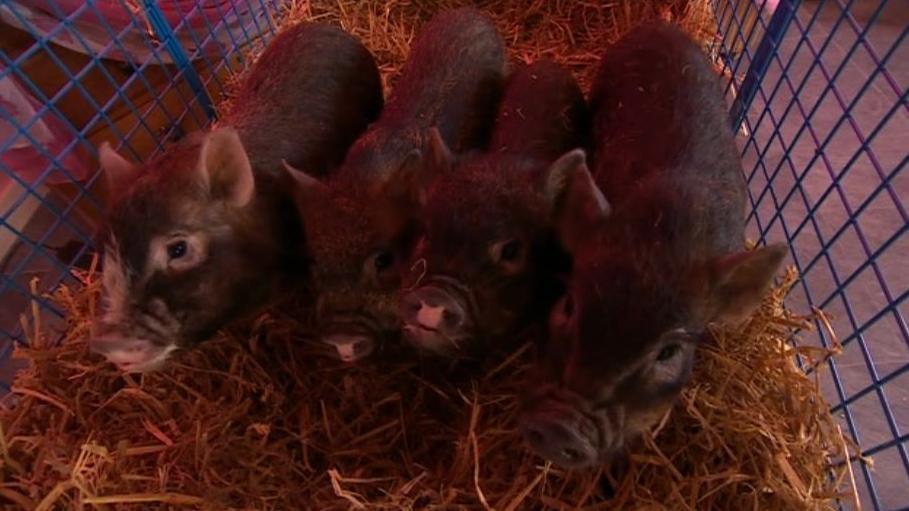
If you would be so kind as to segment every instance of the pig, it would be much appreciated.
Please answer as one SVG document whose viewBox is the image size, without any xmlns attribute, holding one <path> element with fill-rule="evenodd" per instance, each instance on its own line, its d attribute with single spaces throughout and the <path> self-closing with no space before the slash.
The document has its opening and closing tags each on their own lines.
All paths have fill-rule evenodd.
<svg viewBox="0 0 909 511">
<path fill-rule="evenodd" d="M 194 347 L 237 318 L 255 313 L 283 293 L 305 293 L 307 273 L 299 219 L 282 161 L 324 174 L 338 167 L 351 143 L 379 115 L 383 102 L 380 76 L 372 55 L 359 41 L 337 28 L 324 24 L 302 23 L 286 29 L 273 39 L 238 87 L 234 100 L 216 128 L 188 135 L 155 158 L 141 164 L 131 164 L 106 143 L 100 146 L 99 157 L 111 194 L 101 235 L 103 251 L 103 307 L 89 346 L 126 372 L 145 372 L 161 368 L 174 350 Z"/>
<path fill-rule="evenodd" d="M 566 152 L 584 145 L 589 123 L 587 104 L 572 74 L 554 62 L 543 60 L 516 70 L 507 82 L 488 152 L 438 167 L 424 167 L 423 189 L 415 195 L 425 197 L 420 214 L 425 228 L 407 265 L 400 305 L 406 339 L 426 354 L 451 358 L 476 358 L 505 347 L 515 330 L 532 324 L 534 318 L 545 317 L 559 291 L 559 277 L 567 271 L 570 263 L 554 234 L 554 223 L 560 216 L 559 194 L 554 192 L 566 162 L 573 158 L 559 159 Z M 435 161 L 445 161 L 445 147 L 433 151 Z"/>
<path fill-rule="evenodd" d="M 297 196 L 310 253 L 314 290 L 317 297 L 312 323 L 317 336 L 330 355 L 348 363 L 360 360 L 400 337 L 400 325 L 397 304 L 401 262 L 410 248 L 419 226 L 415 215 L 417 199 L 410 184 L 432 160 L 428 134 L 431 127 L 438 127 L 436 133 L 454 153 L 480 149 L 486 144 L 506 72 L 504 43 L 490 19 L 471 7 L 439 12 L 421 28 L 379 119 L 354 144 L 339 171 L 325 181 L 306 174 L 306 169 L 287 168 L 297 183 Z"/>
<path fill-rule="evenodd" d="M 565 295 L 553 306 L 536 371 L 526 389 L 520 425 L 527 443 L 538 455 L 568 468 L 612 463 L 621 466 L 628 447 L 667 412 L 691 376 L 696 350 L 711 324 L 734 324 L 758 307 L 787 251 L 780 243 L 749 251 L 744 248 L 745 181 L 718 78 L 701 48 L 677 27 L 661 23 L 638 26 L 607 50 L 602 59 L 591 95 L 595 165 L 591 175 L 584 157 L 577 157 L 566 187 L 566 221 L 558 226 L 559 240 L 572 256 L 573 266 Z"/>
</svg>

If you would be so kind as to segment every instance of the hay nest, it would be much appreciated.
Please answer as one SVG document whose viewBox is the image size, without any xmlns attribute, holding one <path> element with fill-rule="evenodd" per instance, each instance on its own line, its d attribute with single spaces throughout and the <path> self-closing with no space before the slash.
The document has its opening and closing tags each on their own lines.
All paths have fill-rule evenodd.
<svg viewBox="0 0 909 511">
<path fill-rule="evenodd" d="M 660 19 L 677 23 L 710 51 L 716 50 L 716 17 L 710 6 L 712 0 L 486 0 L 480 1 L 450 0 L 289 0 L 287 9 L 279 23 L 283 28 L 302 20 L 334 23 L 356 36 L 371 50 L 377 62 L 387 91 L 393 85 L 396 74 L 406 58 L 412 41 L 421 24 L 441 9 L 472 5 L 479 7 L 493 19 L 504 39 L 512 61 L 528 63 L 541 58 L 549 58 L 572 70 L 584 89 L 593 81 L 596 63 L 600 60 L 604 49 L 630 29 L 644 21 Z M 253 59 L 264 49 L 264 44 L 256 42 L 247 49 Z M 228 90 L 221 107 L 231 100 Z M 242 78 L 242 73 L 231 77 L 235 81 Z"/>
<path fill-rule="evenodd" d="M 78 288 L 60 287 L 52 296 L 69 314 L 63 343 L 53 343 L 37 320 L 23 321 L 31 347 L 15 352 L 30 364 L 18 377 L 0 419 L 0 505 L 32 510 L 191 508 L 219 510 L 372 509 L 736 509 L 832 509 L 836 497 L 856 495 L 846 459 L 850 449 L 820 394 L 818 382 L 796 366 L 796 359 L 816 368 L 833 353 L 815 348 L 793 348 L 793 334 L 811 328 L 813 316 L 800 316 L 784 309 L 782 300 L 797 278 L 791 270 L 750 320 L 737 329 L 715 331 L 715 342 L 703 346 L 693 380 L 677 405 L 634 451 L 628 471 L 618 480 L 598 471 L 566 471 L 545 463 L 525 450 L 515 430 L 516 394 L 533 358 L 530 347 L 475 368 L 444 371 L 409 358 L 348 367 L 320 358 L 301 340 L 299 327 L 278 309 L 262 316 L 249 328 L 225 332 L 196 351 L 179 354 L 167 370 L 142 376 L 123 375 L 87 350 L 86 340 L 99 296 L 99 279 L 92 271 L 76 275 L 82 283 Z M 621 2 L 490 2 L 491 10 L 517 58 L 554 57 L 587 77 L 603 46 L 642 18 L 675 16 L 690 21 L 708 2 Z M 435 9 L 413 2 L 339 2 L 297 4 L 288 17 L 338 20 L 374 49 L 388 77 L 402 61 L 415 27 Z M 713 36 L 702 22 L 698 34 Z"/>
<path fill-rule="evenodd" d="M 99 292 L 98 279 L 84 275 L 83 290 L 58 289 L 53 298 L 69 312 L 69 329 L 61 346 L 49 346 L 38 324 L 27 324 L 33 348 L 17 350 L 31 365 L 12 386 L 17 404 L 0 415 L 0 496 L 26 509 L 151 509 L 183 505 L 198 509 L 607 509 L 829 509 L 849 482 L 847 465 L 838 465 L 848 448 L 814 381 L 795 365 L 796 355 L 815 367 L 831 353 L 815 348 L 794 349 L 788 341 L 795 330 L 810 329 L 811 318 L 790 313 L 781 304 L 796 278 L 791 270 L 751 319 L 738 329 L 715 331 L 715 342 L 703 347 L 693 381 L 673 411 L 644 440 L 632 456 L 630 468 L 621 479 L 605 485 L 610 476 L 596 471 L 565 471 L 542 462 L 524 449 L 515 429 L 516 393 L 531 360 L 529 348 L 485 366 L 471 378 L 422 369 L 417 361 L 344 367 L 319 358 L 296 337 L 293 323 L 274 313 L 263 316 L 242 339 L 227 332 L 197 351 L 184 353 L 165 371 L 137 377 L 123 375 L 87 350 L 85 341 Z"/>
</svg>

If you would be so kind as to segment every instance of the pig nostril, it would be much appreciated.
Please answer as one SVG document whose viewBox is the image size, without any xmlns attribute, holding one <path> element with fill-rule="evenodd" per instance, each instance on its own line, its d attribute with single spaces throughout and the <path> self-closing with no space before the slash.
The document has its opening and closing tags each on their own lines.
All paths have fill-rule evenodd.
<svg viewBox="0 0 909 511">
<path fill-rule="evenodd" d="M 527 438 L 529 442 L 532 446 L 542 446 L 544 441 L 544 435 L 539 431 L 535 429 L 531 429 L 527 431 Z"/>
<path fill-rule="evenodd" d="M 567 460 L 571 462 L 577 462 L 581 457 L 581 453 L 575 449 L 571 448 L 564 448 L 561 452 L 562 456 Z"/>
<path fill-rule="evenodd" d="M 457 326 L 460 324 L 461 320 L 460 314 L 446 308 L 442 312 L 443 320 L 447 325 L 452 326 Z"/>
</svg>

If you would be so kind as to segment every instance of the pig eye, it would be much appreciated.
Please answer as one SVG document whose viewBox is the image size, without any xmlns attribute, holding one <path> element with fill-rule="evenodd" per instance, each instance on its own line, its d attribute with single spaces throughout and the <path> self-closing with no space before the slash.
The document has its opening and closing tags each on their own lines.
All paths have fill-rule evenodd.
<svg viewBox="0 0 909 511">
<path fill-rule="evenodd" d="M 570 318 L 574 312 L 574 305 L 572 296 L 569 294 L 564 297 L 563 303 L 563 314 L 566 318 Z"/>
<path fill-rule="evenodd" d="M 569 294 L 565 294 L 553 308 L 550 317 L 550 327 L 562 331 L 566 331 L 571 328 L 570 325 L 574 311 L 574 304 L 573 297 Z"/>
<path fill-rule="evenodd" d="M 393 264 L 394 260 L 394 256 L 389 252 L 381 252 L 375 256 L 374 260 L 374 264 L 377 271 L 382 271 L 388 268 Z"/>
<path fill-rule="evenodd" d="M 503 245 L 500 252 L 500 260 L 503 261 L 508 262 L 516 260 L 520 254 L 521 246 L 520 241 L 516 240 L 510 240 Z"/>
<path fill-rule="evenodd" d="M 168 244 L 166 248 L 169 259 L 173 260 L 183 258 L 186 254 L 188 249 L 187 244 L 185 240 L 180 240 Z"/>
<path fill-rule="evenodd" d="M 681 348 L 678 344 L 671 344 L 662 348 L 662 349 L 658 354 L 656 360 L 660 362 L 664 362 L 669 360 L 673 358 L 677 354 L 678 354 Z"/>
</svg>

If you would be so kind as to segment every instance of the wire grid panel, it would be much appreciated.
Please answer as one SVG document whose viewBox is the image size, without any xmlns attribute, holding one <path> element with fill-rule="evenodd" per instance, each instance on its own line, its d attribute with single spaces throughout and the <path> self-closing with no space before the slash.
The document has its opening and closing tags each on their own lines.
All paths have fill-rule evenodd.
<svg viewBox="0 0 909 511">
<path fill-rule="evenodd" d="M 819 372 L 822 389 L 846 432 L 874 462 L 873 467 L 853 459 L 863 509 L 909 509 L 909 330 L 906 326 L 909 273 L 906 201 L 909 196 L 909 177 L 904 170 L 909 160 L 909 2 L 902 0 L 717 0 L 714 4 L 722 40 L 720 46 L 731 80 L 728 92 L 735 100 L 732 123 L 746 133 L 741 141 L 752 210 L 748 217 L 749 235 L 762 242 L 787 241 L 801 280 L 789 300 L 795 310 L 823 309 L 830 317 L 838 339 L 833 339 L 819 326 L 816 342 L 827 347 L 839 341 L 844 351 Z"/>
<path fill-rule="evenodd" d="M 13 344 L 24 340 L 18 317 L 30 307 L 37 306 L 44 325 L 62 324 L 62 313 L 42 295 L 62 282 L 73 281 L 73 272 L 90 266 L 92 258 L 92 237 L 102 208 L 96 197 L 99 175 L 96 149 L 105 139 L 124 155 L 137 161 L 159 153 L 165 143 L 208 125 L 215 116 L 213 105 L 223 96 L 230 74 L 241 69 L 248 49 L 274 35 L 284 0 L 98 0 L 87 2 L 72 0 L 0 0 L 0 159 L 0 264 L 3 275 L 0 284 L 0 394 L 6 389 L 14 371 L 9 356 Z"/>
</svg>

